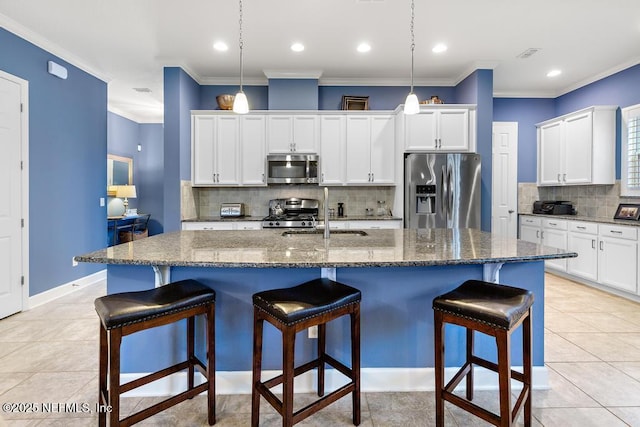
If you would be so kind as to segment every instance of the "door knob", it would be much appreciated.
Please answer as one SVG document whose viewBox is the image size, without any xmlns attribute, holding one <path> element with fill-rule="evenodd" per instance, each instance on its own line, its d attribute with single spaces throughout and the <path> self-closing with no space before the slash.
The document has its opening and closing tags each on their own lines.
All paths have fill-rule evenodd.
<svg viewBox="0 0 640 427">
<path fill-rule="evenodd" d="M 514 213 L 514 210 L 510 209 L 511 210 L 508 210 L 509 215 L 510 214 Z"/>
</svg>

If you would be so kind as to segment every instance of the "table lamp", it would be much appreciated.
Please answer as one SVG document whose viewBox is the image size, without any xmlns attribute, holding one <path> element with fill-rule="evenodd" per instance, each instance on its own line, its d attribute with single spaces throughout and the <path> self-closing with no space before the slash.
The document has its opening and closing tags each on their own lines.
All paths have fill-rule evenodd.
<svg viewBox="0 0 640 427">
<path fill-rule="evenodd" d="M 125 216 L 128 212 L 128 198 L 137 198 L 135 185 L 121 185 L 117 186 L 116 197 L 120 198 L 124 198 L 123 202 L 125 210 Z"/>
</svg>

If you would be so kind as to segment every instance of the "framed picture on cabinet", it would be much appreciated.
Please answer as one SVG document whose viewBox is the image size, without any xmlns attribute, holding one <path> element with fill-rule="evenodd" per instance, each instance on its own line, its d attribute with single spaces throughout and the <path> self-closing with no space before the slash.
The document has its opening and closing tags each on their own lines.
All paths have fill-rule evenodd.
<svg viewBox="0 0 640 427">
<path fill-rule="evenodd" d="M 369 108 L 368 104 L 369 96 L 348 96 L 342 95 L 342 110 L 368 110 Z"/>
<path fill-rule="evenodd" d="M 636 221 L 640 219 L 640 205 L 636 204 L 619 204 L 616 212 L 614 216 L 614 219 L 632 220 Z"/>
</svg>

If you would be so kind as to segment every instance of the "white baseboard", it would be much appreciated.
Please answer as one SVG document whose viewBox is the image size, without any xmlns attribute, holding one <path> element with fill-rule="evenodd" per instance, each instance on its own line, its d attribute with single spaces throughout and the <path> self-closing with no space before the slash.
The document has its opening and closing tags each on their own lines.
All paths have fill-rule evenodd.
<svg viewBox="0 0 640 427">
<path fill-rule="evenodd" d="M 95 284 L 101 281 L 105 281 L 107 276 L 105 269 L 95 273 L 56 287 L 30 297 L 28 301 L 28 307 L 24 310 L 32 309 L 39 306 L 76 291 L 90 285 Z"/>
<path fill-rule="evenodd" d="M 434 391 L 435 378 L 434 373 L 434 368 L 362 368 L 361 373 L 361 392 L 387 392 L 392 391 L 401 392 Z M 186 389 L 186 372 L 181 372 L 125 393 L 129 397 L 146 397 L 174 395 Z M 218 371 L 216 375 L 216 394 L 251 394 L 252 375 L 251 371 Z M 497 374 L 477 366 L 474 370 L 474 390 L 498 390 Z M 296 393 L 309 393 L 314 391 L 315 377 L 315 370 L 296 377 L 294 389 Z M 532 388 L 539 390 L 549 389 L 548 374 L 546 366 L 534 366 L 532 374 Z M 327 391 L 334 390 L 347 382 L 345 377 L 334 369 L 327 369 L 325 383 Z M 147 374 L 121 374 L 121 384 L 140 378 Z M 447 381 L 457 372 L 458 368 L 446 368 L 445 377 Z M 280 371 L 263 371 L 263 378 L 270 378 L 280 374 Z M 513 384 L 514 391 L 521 388 L 516 380 Z M 458 387 L 464 391 L 464 381 Z M 279 393 L 279 386 L 272 390 Z M 521 371 L 521 367 L 513 367 L 517 371 Z"/>
</svg>

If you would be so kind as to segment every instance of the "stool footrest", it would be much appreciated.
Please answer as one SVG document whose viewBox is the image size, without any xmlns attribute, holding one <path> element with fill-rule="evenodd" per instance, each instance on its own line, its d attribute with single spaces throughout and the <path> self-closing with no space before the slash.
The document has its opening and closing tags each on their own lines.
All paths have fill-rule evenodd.
<svg viewBox="0 0 640 427">
<path fill-rule="evenodd" d="M 202 362 L 195 357 L 196 361 L 184 361 L 175 365 L 168 367 L 164 369 L 142 377 L 124 384 L 120 384 L 120 394 L 124 393 L 170 375 L 189 368 L 191 366 L 198 367 L 201 369 L 206 369 Z"/>
<path fill-rule="evenodd" d="M 328 394 L 294 413 L 293 416 L 293 424 L 296 424 L 309 416 L 326 407 L 332 403 L 347 395 L 355 390 L 355 385 L 353 381 Z"/>
<path fill-rule="evenodd" d="M 477 405 L 466 399 L 456 395 L 448 391 L 443 391 L 442 396 L 443 400 L 448 401 L 461 408 L 471 413 L 494 425 L 499 425 L 500 421 L 500 417 L 497 415 Z"/>
<path fill-rule="evenodd" d="M 472 356 L 471 361 L 472 363 L 490 370 L 494 372 L 498 372 L 498 365 L 494 363 L 476 356 Z M 524 383 L 525 378 L 523 373 L 511 369 L 510 372 L 511 378 Z"/>
<path fill-rule="evenodd" d="M 171 397 L 132 415 L 119 421 L 121 426 L 128 426 L 134 424 L 158 413 L 181 402 L 194 397 L 203 392 L 207 391 L 208 383 L 205 382 L 191 389 Z"/>
</svg>

